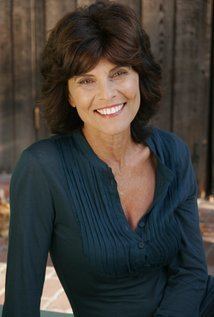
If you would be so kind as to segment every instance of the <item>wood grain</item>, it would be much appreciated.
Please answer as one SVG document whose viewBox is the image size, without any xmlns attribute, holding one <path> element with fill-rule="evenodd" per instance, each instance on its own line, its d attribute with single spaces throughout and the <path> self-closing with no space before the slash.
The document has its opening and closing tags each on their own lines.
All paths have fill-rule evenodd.
<svg viewBox="0 0 214 317">
<path fill-rule="evenodd" d="M 35 93 L 34 90 L 34 79 L 32 75 L 35 71 L 35 49 L 34 45 L 35 37 L 34 39 L 33 12 L 32 4 L 34 3 L 27 0 L 13 0 L 13 7 L 12 15 L 13 23 L 13 54 L 14 76 L 14 84 L 13 88 L 14 94 L 14 112 L 13 116 L 14 132 L 15 137 L 14 142 L 14 146 L 15 158 L 18 158 L 23 149 L 35 140 L 35 136 L 33 116 L 34 98 Z"/>
<path fill-rule="evenodd" d="M 199 193 L 203 196 L 207 188 L 214 195 L 214 134 L 213 123 L 214 119 L 213 102 L 214 98 L 213 94 L 214 90 L 212 76 L 214 72 L 213 67 L 213 51 L 211 33 L 213 25 L 213 0 L 154 0 L 118 0 L 118 2 L 128 5 L 136 12 L 150 38 L 153 55 L 162 68 L 163 76 L 163 98 L 161 102 L 160 111 L 152 121 L 153 124 L 161 128 L 175 132 L 184 139 L 191 149 L 193 164 L 196 172 L 199 185 Z M 34 117 L 36 101 L 40 94 L 41 82 L 39 62 L 41 53 L 50 30 L 62 16 L 78 7 L 97 2 L 93 0 L 16 0 L 12 1 L 0 0 L 0 26 L 1 30 L 0 43 L 0 171 L 10 172 L 23 149 L 35 141 L 50 135 L 45 121 L 38 116 L 40 124 L 36 126 Z"/>
<path fill-rule="evenodd" d="M 12 33 L 12 19 L 11 15 L 12 9 L 12 3 L 6 0 L 2 0 L 0 3 L 0 28 L 1 32 L 0 41 L 0 172 L 9 172 L 13 164 L 13 159 L 14 155 L 13 150 L 14 141 L 13 110 L 14 103 L 13 100 L 13 90 L 14 86 L 13 79 L 13 46 L 11 45 L 13 36 Z"/>
<path fill-rule="evenodd" d="M 74 10 L 76 6 L 76 1 L 74 0 L 65 0 L 61 1 L 57 0 L 45 0 L 45 7 L 46 27 L 46 36 L 48 36 L 48 34 L 53 27 L 55 26 L 56 22 L 66 14 Z"/>
<path fill-rule="evenodd" d="M 188 144 L 192 152 L 192 159 L 197 176 L 199 185 L 199 193 L 203 196 L 205 192 L 207 179 L 207 171 L 206 167 L 207 161 L 208 137 L 209 88 L 210 78 L 211 26 L 211 0 L 204 1 L 196 0 L 176 0 L 176 22 L 175 45 L 175 59 L 174 66 L 175 78 L 173 92 L 173 119 L 172 117 L 173 130 L 179 134 Z"/>
<path fill-rule="evenodd" d="M 175 4 L 174 0 L 171 1 L 167 0 L 158 0 L 154 1 L 146 0 L 142 0 L 142 23 L 145 30 L 148 34 L 150 38 L 152 52 L 156 60 L 160 65 L 162 69 L 162 74 L 163 78 L 162 81 L 163 97 L 160 106 L 160 111 L 152 121 L 153 124 L 163 129 L 172 130 L 171 122 L 172 110 L 172 98 L 173 74 L 173 66 L 174 57 L 173 59 L 174 43 L 174 30 L 175 8 Z"/>
</svg>

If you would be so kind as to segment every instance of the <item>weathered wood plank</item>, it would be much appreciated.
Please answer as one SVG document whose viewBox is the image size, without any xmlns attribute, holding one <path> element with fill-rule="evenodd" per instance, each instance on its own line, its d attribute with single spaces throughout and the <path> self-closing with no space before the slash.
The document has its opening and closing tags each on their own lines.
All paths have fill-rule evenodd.
<svg viewBox="0 0 214 317">
<path fill-rule="evenodd" d="M 210 75 L 212 15 L 213 0 L 188 0 L 159 0 L 153 1 L 147 0 L 137 1 L 119 0 L 118 2 L 130 5 L 142 19 L 142 23 L 150 37 L 153 54 L 161 65 L 163 70 L 163 82 L 164 94 L 159 115 L 154 119 L 154 123 L 163 128 L 177 132 L 189 145 L 191 149 L 194 166 L 197 171 L 200 193 L 204 193 L 208 180 L 213 194 L 214 192 L 214 148 L 213 144 L 214 136 L 212 121 L 208 128 L 209 116 L 214 116 L 213 106 L 213 82 Z M 1 30 L 0 45 L 0 171 L 10 171 L 14 166 L 15 162 L 23 148 L 40 138 L 45 137 L 48 133 L 46 123 L 40 120 L 40 129 L 35 132 L 34 113 L 35 100 L 40 94 L 39 57 L 45 41 L 47 33 L 64 14 L 75 9 L 76 6 L 85 5 L 95 2 L 94 0 L 53 0 L 37 1 L 17 0 L 11 1 L 1 0 L 0 5 L 0 26 Z M 207 166 L 208 135 L 210 135 L 209 152 L 212 156 Z M 207 178 L 207 172 L 213 174 Z M 212 104 L 208 103 L 210 97 Z"/>
<path fill-rule="evenodd" d="M 192 158 L 195 169 L 197 173 L 200 195 L 204 196 L 207 179 L 207 164 L 208 126 L 209 93 L 210 71 L 211 31 L 211 0 L 204 1 L 198 0 L 177 0 L 176 5 L 175 64 L 175 76 L 174 89 L 173 130 L 179 134 L 189 145 L 192 151 Z"/>
<path fill-rule="evenodd" d="M 143 26 L 150 37 L 151 45 L 152 52 L 155 58 L 162 68 L 162 73 L 163 79 L 162 81 L 163 95 L 160 106 L 160 110 L 158 114 L 152 119 L 152 123 L 155 125 L 168 130 L 172 129 L 171 123 L 172 109 L 172 95 L 173 75 L 173 71 L 174 31 L 174 27 L 175 1 L 163 0 L 149 1 L 151 0 L 142 0 L 142 20 Z"/>
<path fill-rule="evenodd" d="M 139 18 L 141 15 L 141 0 L 131 0 L 133 1 L 127 0 L 117 0 L 118 3 L 120 3 L 130 6 L 136 13 Z"/>
<path fill-rule="evenodd" d="M 211 22 L 212 30 L 212 38 L 211 36 L 212 41 L 212 45 L 211 62 L 211 83 L 210 90 L 211 88 L 210 99 L 210 145 L 209 143 L 210 150 L 209 152 L 211 157 L 209 158 L 210 162 L 210 169 L 212 169 L 207 172 L 211 174 L 209 187 L 210 189 L 210 194 L 214 196 L 214 1 L 212 1 L 212 24 Z"/>
<path fill-rule="evenodd" d="M 41 93 L 41 77 L 39 64 L 40 60 L 41 53 L 50 31 L 55 25 L 58 21 L 61 18 L 67 13 L 75 9 L 75 0 L 66 0 L 62 1 L 54 0 L 47 0 L 43 1 L 35 1 L 35 24 L 36 36 L 35 40 L 36 50 L 36 63 L 35 68 L 36 88 L 36 100 L 39 100 Z M 43 110 L 42 105 L 37 102 L 37 104 L 34 110 L 35 125 L 36 135 L 36 139 L 47 137 L 51 134 L 50 133 L 47 123 L 42 115 Z"/>
<path fill-rule="evenodd" d="M 76 6 L 76 1 L 74 0 L 65 0 L 61 1 L 57 0 L 45 0 L 45 6 L 46 26 L 46 31 L 48 36 L 48 33 L 55 25 L 57 21 L 61 18 L 67 13 L 74 10 Z"/>
<path fill-rule="evenodd" d="M 42 105 L 38 103 L 39 98 L 41 95 L 41 84 L 40 63 L 41 53 L 44 47 L 46 39 L 46 35 L 45 12 L 45 5 L 44 1 L 35 1 L 34 9 L 35 11 L 34 16 L 35 14 L 35 28 L 34 26 L 35 32 L 35 74 L 34 72 L 35 80 L 35 97 L 37 102 L 34 109 L 34 122 L 35 128 L 36 140 L 46 137 L 48 137 L 50 133 L 46 122 L 43 118 L 41 114 L 42 109 Z"/>
<path fill-rule="evenodd" d="M 83 6 L 87 6 L 97 1 L 91 0 L 76 0 L 76 6 L 78 7 Z"/>
<path fill-rule="evenodd" d="M 133 10 L 134 9 L 138 16 L 140 16 L 141 12 L 140 7 L 141 9 L 141 0 L 131 0 L 133 1 L 127 0 L 117 0 L 116 2 L 130 6 Z M 77 3 L 77 7 L 82 6 L 88 5 L 97 2 L 94 0 L 78 0 L 76 1 Z"/>
<path fill-rule="evenodd" d="M 9 172 L 11 168 L 13 160 L 13 98 L 13 66 L 12 45 L 11 47 L 12 39 L 12 30 L 11 19 L 12 3 L 6 0 L 2 0 L 0 3 L 0 28 L 1 32 L 0 41 L 0 172 Z"/>
<path fill-rule="evenodd" d="M 35 70 L 34 59 L 35 52 L 34 43 L 32 19 L 32 2 L 27 0 L 14 0 L 13 3 L 13 45 L 14 81 L 14 128 L 15 138 L 14 142 L 15 152 L 15 161 L 24 148 L 35 140 L 35 134 L 33 117 L 34 97 L 34 80 L 32 76 Z"/>
</svg>

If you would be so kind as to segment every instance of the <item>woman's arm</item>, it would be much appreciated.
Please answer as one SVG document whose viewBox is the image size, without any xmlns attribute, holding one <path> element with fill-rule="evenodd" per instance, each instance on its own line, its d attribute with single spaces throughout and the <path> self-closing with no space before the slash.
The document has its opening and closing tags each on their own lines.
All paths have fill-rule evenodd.
<svg viewBox="0 0 214 317">
<path fill-rule="evenodd" d="M 40 302 L 43 286 L 48 252 L 51 241 L 54 213 L 54 209 L 51 194 L 46 179 L 39 162 L 29 149 L 24 150 L 16 166 L 11 179 L 10 190 L 10 205 L 11 209 L 9 235 L 9 245 L 7 263 L 5 299 L 2 317 L 40 317 Z"/>
<path fill-rule="evenodd" d="M 169 277 L 163 298 L 154 316 L 155 317 L 199 317 L 199 308 L 206 285 L 208 275 L 207 274 L 207 268 L 203 243 L 199 225 L 199 218 L 197 202 L 197 196 L 198 188 L 192 164 L 189 150 L 186 145 L 182 152 L 183 158 L 182 160 L 186 161 L 185 165 L 181 168 L 178 176 L 183 187 L 183 191 L 186 191 L 185 198 L 175 211 L 175 215 L 178 221 L 182 236 L 182 244 L 177 256 L 168 267 L 169 271 Z"/>
</svg>

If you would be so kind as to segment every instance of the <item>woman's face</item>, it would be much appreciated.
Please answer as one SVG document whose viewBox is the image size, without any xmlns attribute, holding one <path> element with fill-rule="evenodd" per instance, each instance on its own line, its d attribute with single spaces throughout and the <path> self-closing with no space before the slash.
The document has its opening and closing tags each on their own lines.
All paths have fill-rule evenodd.
<svg viewBox="0 0 214 317">
<path fill-rule="evenodd" d="M 68 80 L 69 100 L 71 106 L 76 107 L 78 114 L 84 123 L 85 128 L 98 131 L 106 134 L 113 135 L 124 131 L 130 128 L 130 124 L 136 115 L 140 106 L 139 74 L 128 66 L 118 66 L 105 59 L 101 59 L 94 69 L 87 73 L 82 75 L 73 77 Z"/>
</svg>

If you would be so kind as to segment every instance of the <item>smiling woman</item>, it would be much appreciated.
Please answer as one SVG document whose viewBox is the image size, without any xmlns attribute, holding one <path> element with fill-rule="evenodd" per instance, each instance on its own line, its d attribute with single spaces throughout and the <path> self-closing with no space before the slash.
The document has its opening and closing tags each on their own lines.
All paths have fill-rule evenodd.
<svg viewBox="0 0 214 317">
<path fill-rule="evenodd" d="M 106 134 L 117 134 L 127 130 L 134 119 L 139 109 L 140 105 L 139 74 L 130 67 L 118 67 L 105 59 L 101 59 L 91 72 L 83 75 L 77 76 L 68 80 L 69 101 L 71 106 L 76 109 L 79 116 L 84 123 L 83 129 L 85 133 L 90 133 L 89 130 L 93 129 L 93 133 Z"/>
<path fill-rule="evenodd" d="M 83 99 L 86 95 L 90 96 L 86 102 L 90 102 L 96 94 L 96 98 L 89 109 L 106 107 L 103 94 L 109 93 L 114 94 L 120 85 L 129 94 L 132 88 L 139 89 L 140 96 L 136 96 L 137 112 L 131 123 L 131 131 L 133 139 L 138 143 L 152 132 L 149 128 L 142 131 L 142 125 L 146 126 L 152 116 L 158 111 L 161 94 L 160 82 L 161 78 L 161 67 L 155 62 L 150 49 L 150 42 L 148 36 L 138 20 L 134 11 L 130 8 L 116 3 L 112 4 L 105 2 L 101 2 L 84 8 L 80 8 L 62 18 L 51 32 L 42 56 L 42 72 L 44 79 L 42 92 L 44 97 L 39 102 L 44 105 L 46 119 L 52 133 L 65 133 L 73 130 L 78 127 L 82 127 L 84 121 L 81 116 L 85 113 L 81 104 L 74 98 L 77 96 Z M 121 96 L 112 96 L 111 101 L 115 104 L 127 101 L 125 97 L 121 91 Z M 127 103 L 130 111 L 132 103 Z M 104 129 L 101 119 L 100 128 Z M 74 100 L 69 99 L 69 93 Z M 69 102 L 75 107 L 69 107 Z"/>
<path fill-rule="evenodd" d="M 197 202 L 197 184 L 188 145 L 174 133 L 149 126 L 149 119 L 158 111 L 161 94 L 160 84 L 161 74 L 160 66 L 155 62 L 150 49 L 149 39 L 132 9 L 127 6 L 108 1 L 99 1 L 68 14 L 58 22 L 50 34 L 42 56 L 43 92 L 43 102 L 46 118 L 53 136 L 34 143 L 23 151 L 11 178 L 10 196 L 11 210 L 6 288 L 3 317 L 38 317 L 48 252 L 72 307 L 75 317 L 125 317 L 212 317 L 214 310 L 214 278 L 208 275 L 200 229 Z"/>
</svg>

